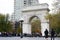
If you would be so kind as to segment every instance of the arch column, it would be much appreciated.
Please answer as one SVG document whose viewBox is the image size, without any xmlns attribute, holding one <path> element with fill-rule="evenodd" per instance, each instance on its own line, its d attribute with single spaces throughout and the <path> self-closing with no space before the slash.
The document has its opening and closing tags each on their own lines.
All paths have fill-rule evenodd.
<svg viewBox="0 0 60 40">
<path fill-rule="evenodd" d="M 47 29 L 49 32 L 49 25 L 48 21 L 44 18 L 42 19 L 41 20 L 41 28 L 42 36 L 44 36 L 44 31 Z M 44 16 L 43 15 L 43 17 L 44 17 Z"/>
<path fill-rule="evenodd" d="M 30 34 L 31 34 L 31 24 L 27 23 L 23 23 L 23 33 Z"/>
<path fill-rule="evenodd" d="M 41 22 L 41 28 L 42 36 L 44 36 L 44 32 L 46 28 L 49 32 L 49 24 L 46 22 Z"/>
</svg>

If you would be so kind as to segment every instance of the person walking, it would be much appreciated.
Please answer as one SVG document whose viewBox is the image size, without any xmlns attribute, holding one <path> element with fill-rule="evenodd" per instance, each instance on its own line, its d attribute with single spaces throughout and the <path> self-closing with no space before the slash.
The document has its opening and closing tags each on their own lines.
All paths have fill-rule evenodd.
<svg viewBox="0 0 60 40">
<path fill-rule="evenodd" d="M 48 31 L 47 28 L 44 32 L 46 40 L 48 40 Z"/>
<path fill-rule="evenodd" d="M 54 39 L 55 32 L 52 28 L 51 33 L 51 40 L 55 40 Z"/>
</svg>

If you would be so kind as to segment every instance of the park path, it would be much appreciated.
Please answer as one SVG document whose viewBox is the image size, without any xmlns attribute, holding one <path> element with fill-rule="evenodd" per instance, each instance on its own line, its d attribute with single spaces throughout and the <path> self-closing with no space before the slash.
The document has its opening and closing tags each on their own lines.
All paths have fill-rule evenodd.
<svg viewBox="0 0 60 40">
<path fill-rule="evenodd" d="M 43 37 L 22 37 L 24 38 L 16 37 L 0 37 L 0 40 L 47 40 Z M 55 40 L 60 40 L 60 37 L 56 37 Z M 51 40 L 51 38 L 48 38 L 48 40 Z"/>
</svg>

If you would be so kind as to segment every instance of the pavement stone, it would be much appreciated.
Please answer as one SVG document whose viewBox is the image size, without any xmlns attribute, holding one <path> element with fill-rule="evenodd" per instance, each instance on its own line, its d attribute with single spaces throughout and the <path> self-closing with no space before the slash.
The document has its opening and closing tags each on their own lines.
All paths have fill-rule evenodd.
<svg viewBox="0 0 60 40">
<path fill-rule="evenodd" d="M 0 40 L 47 40 L 43 37 L 22 37 L 24 38 L 18 37 L 0 37 Z M 60 40 L 60 37 L 56 37 L 55 40 Z M 50 36 L 48 39 L 49 40 L 51 40 Z"/>
</svg>

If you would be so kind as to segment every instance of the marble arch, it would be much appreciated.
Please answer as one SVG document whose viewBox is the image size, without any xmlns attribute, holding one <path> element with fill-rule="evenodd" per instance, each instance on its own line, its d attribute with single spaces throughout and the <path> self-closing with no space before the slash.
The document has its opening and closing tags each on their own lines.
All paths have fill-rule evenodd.
<svg viewBox="0 0 60 40">
<path fill-rule="evenodd" d="M 40 4 L 40 5 L 28 6 L 24 8 L 23 8 L 22 12 L 22 16 L 24 20 L 23 25 L 23 33 L 31 34 L 31 24 L 29 23 L 30 19 L 33 19 L 31 18 L 32 16 L 35 17 L 34 14 L 35 16 L 36 14 L 37 18 L 38 16 L 41 21 L 41 30 L 43 37 L 44 35 L 45 28 L 46 30 L 47 28 L 49 32 L 49 27 L 48 20 L 45 19 L 46 13 L 49 12 L 48 5 L 49 4 Z"/>
</svg>

